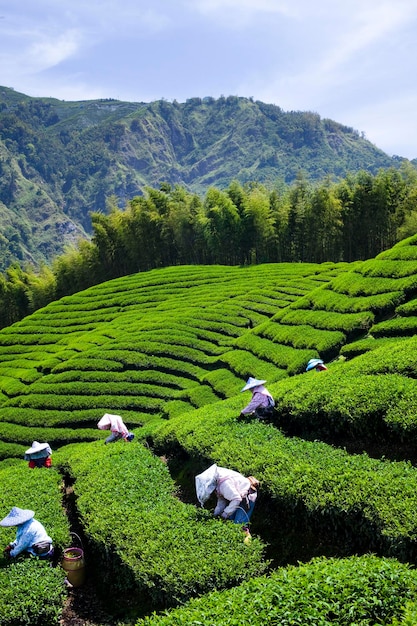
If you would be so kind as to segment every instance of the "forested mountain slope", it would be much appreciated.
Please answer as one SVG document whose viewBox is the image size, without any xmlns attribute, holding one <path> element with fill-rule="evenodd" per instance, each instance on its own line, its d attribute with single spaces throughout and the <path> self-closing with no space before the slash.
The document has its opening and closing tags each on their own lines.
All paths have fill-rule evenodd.
<svg viewBox="0 0 417 626">
<path fill-rule="evenodd" d="M 302 170 L 310 180 L 320 180 L 327 176 L 340 178 L 351 172 L 366 171 L 375 174 L 379 168 L 397 167 L 403 160 L 399 157 L 390 157 L 351 128 L 311 112 L 285 112 L 280 107 L 239 97 L 191 99 L 184 103 L 161 101 L 149 103 L 133 103 L 110 100 L 68 102 L 47 98 L 32 98 L 2 86 L 0 93 L 0 251 L 4 267 L 14 260 L 49 260 L 80 235 L 85 237 L 91 232 L 90 211 L 107 211 L 106 200 L 113 195 L 121 208 L 133 197 L 142 193 L 146 186 L 157 187 L 163 182 L 181 185 L 190 191 L 202 194 L 211 186 L 225 188 L 234 179 L 240 182 L 257 181 L 271 187 L 280 182 L 291 183 Z"/>
</svg>

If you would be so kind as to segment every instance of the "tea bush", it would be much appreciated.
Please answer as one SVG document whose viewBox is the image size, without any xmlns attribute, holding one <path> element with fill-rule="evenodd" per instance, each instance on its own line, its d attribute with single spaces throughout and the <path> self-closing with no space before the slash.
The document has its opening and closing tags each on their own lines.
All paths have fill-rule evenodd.
<svg viewBox="0 0 417 626">
<path fill-rule="evenodd" d="M 415 470 L 410 464 L 372 460 L 364 454 L 354 456 L 323 443 L 287 437 L 282 432 L 298 431 L 308 438 L 336 442 L 340 438 L 413 443 L 417 405 L 413 387 L 416 376 L 414 337 L 398 339 L 397 323 L 385 319 L 394 314 L 411 322 L 416 282 L 412 263 L 397 261 L 395 254 L 415 263 L 417 247 L 410 242 L 371 262 L 339 265 L 282 264 L 239 268 L 205 267 L 167 268 L 111 281 L 53 303 L 0 334 L 0 458 L 21 457 L 32 439 L 47 439 L 56 444 L 101 439 L 54 450 L 54 465 L 72 476 L 82 526 L 103 584 L 108 582 L 116 602 L 123 588 L 149 599 L 145 609 L 168 606 L 212 590 L 232 586 L 265 571 L 264 544 L 258 539 L 244 547 L 239 529 L 212 519 L 209 512 L 178 501 L 166 466 L 137 441 L 152 443 L 157 453 L 177 463 L 184 458 L 203 468 L 213 462 L 257 475 L 262 481 L 259 507 L 279 512 L 295 538 L 301 528 L 317 539 L 317 551 L 329 540 L 343 553 L 374 551 L 379 554 L 414 561 L 417 549 Z M 276 427 L 260 423 L 237 423 L 237 416 L 248 399 L 239 393 L 248 375 L 265 379 L 278 402 Z M 96 425 L 103 412 L 120 413 L 128 427 L 137 426 L 135 443 L 105 446 Z M 328 363 L 329 372 L 304 374 L 307 361 L 319 355 L 331 360 L 341 352 L 351 360 Z M 382 590 L 366 599 L 359 584 L 352 593 L 353 602 L 372 602 L 385 607 Z M 346 343 L 375 329 L 375 338 L 368 337 L 353 344 Z M 401 615 L 394 608 L 388 619 Z"/>
<path fill-rule="evenodd" d="M 408 276 L 399 279 L 382 277 L 368 276 L 364 276 L 357 272 L 348 272 L 338 276 L 332 280 L 331 288 L 336 292 L 355 297 L 369 296 L 373 296 L 381 294 L 386 294 L 398 291 L 408 293 L 412 293 L 417 286 L 417 276 Z"/>
<path fill-rule="evenodd" d="M 283 324 L 292 325 L 302 325 L 306 324 L 315 328 L 330 331 L 342 331 L 346 336 L 355 333 L 359 329 L 363 332 L 370 328 L 374 320 L 373 314 L 369 312 L 351 313 L 339 313 L 324 311 L 313 311 L 302 309 L 293 309 L 289 308 L 282 311 L 274 317 L 274 321 L 278 321 Z"/>
<path fill-rule="evenodd" d="M 87 428 L 79 429 L 74 433 L 72 429 L 64 428 L 49 428 L 38 425 L 34 427 L 23 426 L 19 424 L 4 423 L 0 422 L 0 437 L 2 441 L 7 442 L 23 443 L 31 442 L 35 440 L 47 441 L 53 446 L 56 441 L 61 445 L 69 439 L 76 441 L 91 441 L 99 438 L 100 435 L 97 429 Z"/>
<path fill-rule="evenodd" d="M 42 522 L 51 536 L 58 551 L 68 544 L 69 536 L 69 528 L 68 521 L 62 508 L 61 496 L 62 478 L 54 467 L 48 469 L 42 468 L 33 470 L 28 468 L 27 461 L 15 461 L 9 466 L 0 466 L 0 480 L 2 487 L 0 494 L 0 513 L 2 518 L 10 511 L 13 506 L 17 506 L 21 508 L 34 510 L 36 519 Z M 16 527 L 1 527 L 0 531 L 4 545 L 15 539 Z"/>
<path fill-rule="evenodd" d="M 101 441 L 90 444 L 73 444 L 60 449 L 57 455 L 61 467 L 73 477 L 79 515 L 94 556 L 96 569 L 106 593 L 119 601 L 121 596 L 140 593 L 151 599 L 153 606 L 171 606 L 212 589 L 228 587 L 264 572 L 267 564 L 263 557 L 263 543 L 256 538 L 249 547 L 244 544 L 240 526 L 212 519 L 208 512 L 180 502 L 175 496 L 175 486 L 164 463 L 140 444 L 119 442 L 105 447 Z"/>
<path fill-rule="evenodd" d="M 217 361 L 220 367 L 224 364 L 230 367 L 233 373 L 241 382 L 242 378 L 246 379 L 249 374 L 256 373 L 259 378 L 273 381 L 287 376 L 287 372 L 285 368 L 285 362 L 281 368 L 274 364 L 266 361 L 245 350 L 241 350 L 237 348 L 232 351 L 223 354 Z"/>
<path fill-rule="evenodd" d="M 417 330 L 417 316 L 409 316 L 392 319 L 373 325 L 370 331 L 375 338 L 386 337 L 391 337 L 412 336 L 416 334 Z"/>
<path fill-rule="evenodd" d="M 299 380 L 275 387 L 276 413 L 274 423 L 285 430 L 307 438 L 319 438 L 332 442 L 337 442 L 339 437 L 349 438 L 366 437 L 368 441 L 403 440 L 407 437 L 417 435 L 417 419 L 413 412 L 417 396 L 415 381 L 398 374 L 375 371 L 375 375 L 362 372 L 359 376 L 343 371 L 343 364 L 319 376 L 315 371 Z M 397 413 L 400 401 L 408 427 L 401 432 L 398 424 L 392 431 L 392 410 Z"/>
<path fill-rule="evenodd" d="M 272 321 L 267 324 L 259 325 L 253 334 L 272 340 L 272 342 L 291 346 L 297 349 L 311 349 L 323 353 L 337 346 L 343 345 L 346 340 L 345 334 L 339 331 L 332 331 L 315 328 L 311 326 L 302 324 L 298 325 L 287 325 L 283 323 L 276 323 Z"/>
<path fill-rule="evenodd" d="M 261 480 L 262 488 L 287 516 L 294 516 L 294 525 L 303 517 L 306 527 L 318 528 L 334 537 L 338 544 L 363 549 L 364 546 L 383 555 L 412 561 L 417 556 L 417 494 L 415 490 L 417 470 L 407 463 L 372 460 L 366 455 L 350 455 L 344 451 L 317 441 L 311 442 L 295 438 L 287 438 L 278 430 L 257 421 L 248 424 L 235 422 L 239 411 L 237 399 L 222 401 L 222 406 L 212 405 L 188 414 L 186 420 L 172 419 L 155 429 L 152 436 L 156 448 L 166 450 L 180 446 L 193 458 L 206 459 L 207 466 L 213 462 L 226 467 L 231 467 L 245 474 L 254 474 Z"/>
<path fill-rule="evenodd" d="M 389 342 L 394 346 L 397 342 L 398 338 L 389 338 L 385 337 L 377 339 L 371 336 L 367 336 L 366 338 L 358 340 L 343 346 L 340 351 L 340 356 L 341 356 L 347 359 L 352 359 L 356 357 L 369 351 L 375 350 L 388 342 Z"/>
<path fill-rule="evenodd" d="M 410 315 L 416 315 L 417 313 L 417 299 L 412 299 L 407 302 L 396 307 L 396 312 L 397 314 L 405 316 Z"/>
<path fill-rule="evenodd" d="M 23 555 L 11 560 L 0 555 L 0 623 L 5 626 L 55 626 L 61 613 L 66 592 L 64 582 L 65 574 L 61 567 L 52 568 L 47 562 Z M 53 540 L 57 557 L 69 543 L 70 538 L 68 521 L 62 508 L 61 476 L 54 468 L 29 470 L 26 461 L 16 461 L 0 464 L 0 482 L 2 486 L 0 494 L 0 517 L 7 515 L 13 506 L 35 511 L 35 518 L 43 524 Z M 0 531 L 3 547 L 15 539 L 16 527 L 1 527 Z"/>
<path fill-rule="evenodd" d="M 136 626 L 188 626 L 192 624 L 214 624 L 218 626 L 239 626 L 244 623 L 253 626 L 293 625 L 330 626 L 337 624 L 341 626 L 387 624 L 402 615 L 404 604 L 414 599 L 417 588 L 417 573 L 409 566 L 387 559 L 379 559 L 373 556 L 345 559 L 316 559 L 306 564 L 279 569 L 267 577 L 258 578 L 227 591 L 210 593 L 206 597 L 193 600 L 183 607 L 158 615 L 149 616 L 136 622 Z"/>
<path fill-rule="evenodd" d="M 400 279 L 406 277 L 411 277 L 417 274 L 417 260 L 404 260 L 381 258 L 379 255 L 377 258 L 368 260 L 363 263 L 360 268 L 360 273 L 365 276 L 378 277 L 383 277 L 391 279 Z"/>
<path fill-rule="evenodd" d="M 61 568 L 51 568 L 47 562 L 29 558 L 24 560 L 0 565 L 0 622 L 2 626 L 56 626 L 59 622 L 66 593 L 64 582 L 65 574 Z"/>
<path fill-rule="evenodd" d="M 331 312 L 344 313 L 357 313 L 370 311 L 378 315 L 387 314 L 403 301 L 405 297 L 401 290 L 374 295 L 352 296 L 333 291 L 334 284 L 325 284 L 322 288 L 315 290 L 296 301 L 291 308 L 312 309 L 323 310 Z"/>
<path fill-rule="evenodd" d="M 16 457 L 23 458 L 24 452 L 27 448 L 27 446 L 20 445 L 15 443 L 6 443 L 2 441 L 0 443 L 0 461 L 11 458 Z"/>
<path fill-rule="evenodd" d="M 240 349 L 244 349 L 255 354 L 259 358 L 270 362 L 283 369 L 285 368 L 290 371 L 295 371 L 300 370 L 303 365 L 314 355 L 311 350 L 297 350 L 291 346 L 287 346 L 280 344 L 275 344 L 264 338 L 260 337 L 253 333 L 247 333 L 236 341 L 236 346 Z"/>
<path fill-rule="evenodd" d="M 392 620 L 391 626 L 414 626 L 417 622 L 417 603 L 411 601 L 406 603 L 402 617 L 394 617 L 393 622 Z"/>
<path fill-rule="evenodd" d="M 375 343 L 375 348 L 371 354 L 366 354 L 350 362 L 345 364 L 346 371 L 351 374 L 357 376 L 363 374 L 386 374 L 384 373 L 399 374 L 412 378 L 417 378 L 417 366 L 414 353 L 417 347 L 417 336 L 410 338 L 403 338 L 394 342 L 394 338 L 373 340 Z"/>
</svg>

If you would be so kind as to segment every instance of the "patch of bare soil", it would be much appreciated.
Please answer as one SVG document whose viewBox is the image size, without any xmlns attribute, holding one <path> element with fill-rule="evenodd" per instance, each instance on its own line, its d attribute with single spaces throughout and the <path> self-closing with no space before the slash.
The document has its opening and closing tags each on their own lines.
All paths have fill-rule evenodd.
<svg viewBox="0 0 417 626">
<path fill-rule="evenodd" d="M 68 589 L 68 595 L 59 624 L 61 626 L 112 626 L 116 623 L 113 617 L 104 610 L 101 603 L 91 582 L 87 579 L 84 584 L 76 588 Z"/>
</svg>

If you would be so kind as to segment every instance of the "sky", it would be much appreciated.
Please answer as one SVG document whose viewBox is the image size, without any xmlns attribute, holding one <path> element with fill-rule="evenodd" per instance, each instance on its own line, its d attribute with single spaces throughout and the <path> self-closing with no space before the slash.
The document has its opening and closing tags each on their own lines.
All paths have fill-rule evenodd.
<svg viewBox="0 0 417 626">
<path fill-rule="evenodd" d="M 285 111 L 311 111 L 353 128 L 386 153 L 412 159 L 417 158 L 417 0 L 4 0 L 0 0 L 0 84 L 33 97 L 50 97 L 68 101 L 109 98 L 132 102 L 149 102 L 160 99 L 181 102 L 194 97 L 242 96 L 277 105 Z"/>
</svg>

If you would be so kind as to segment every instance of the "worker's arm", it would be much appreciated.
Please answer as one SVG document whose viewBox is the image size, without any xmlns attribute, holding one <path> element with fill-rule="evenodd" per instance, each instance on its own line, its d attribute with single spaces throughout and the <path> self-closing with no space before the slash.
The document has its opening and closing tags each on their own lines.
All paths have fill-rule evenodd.
<svg viewBox="0 0 417 626">
<path fill-rule="evenodd" d="M 247 406 L 241 410 L 241 415 L 247 415 L 255 411 L 258 407 L 262 406 L 266 406 L 267 403 L 265 394 L 259 393 L 254 393 L 251 400 Z"/>
<path fill-rule="evenodd" d="M 242 494 L 240 493 L 239 486 L 233 478 L 229 478 L 231 479 L 226 480 L 221 484 L 220 488 L 223 499 L 227 501 L 227 505 L 223 510 L 222 517 L 226 519 L 230 517 L 237 509 L 242 499 Z"/>
<path fill-rule="evenodd" d="M 228 503 L 228 502 L 225 498 L 220 495 L 219 495 L 217 499 L 216 508 L 215 506 L 214 512 L 214 516 L 222 516 L 223 513 Z"/>
</svg>

